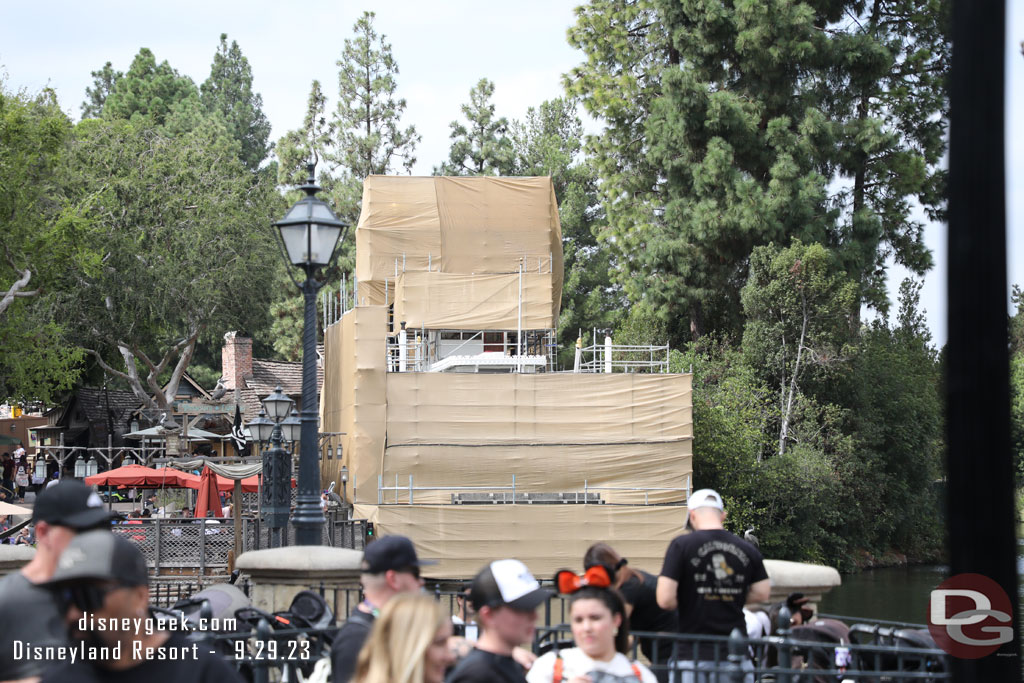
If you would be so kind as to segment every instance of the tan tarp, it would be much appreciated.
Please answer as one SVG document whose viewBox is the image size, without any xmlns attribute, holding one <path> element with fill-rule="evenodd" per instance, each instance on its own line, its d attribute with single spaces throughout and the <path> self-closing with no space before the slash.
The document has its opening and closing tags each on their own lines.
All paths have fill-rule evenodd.
<svg viewBox="0 0 1024 683">
<path fill-rule="evenodd" d="M 344 464 L 350 469 L 350 491 L 358 487 L 359 499 L 376 500 L 376 486 L 384 444 L 386 411 L 385 357 L 386 309 L 380 306 L 354 308 L 345 314 L 340 322 L 330 326 L 325 332 L 325 371 L 322 401 L 321 432 L 345 432 L 340 438 L 342 457 L 322 462 L 322 477 L 325 483 L 337 480 L 340 467 Z"/>
<path fill-rule="evenodd" d="M 404 321 L 411 328 L 478 330 L 517 330 L 520 324 L 520 298 L 521 302 L 522 329 L 549 329 L 557 326 L 557 320 L 552 318 L 552 273 L 532 273 L 497 275 L 467 275 L 433 272 L 407 272 L 399 276 L 396 286 L 389 293 L 395 306 L 394 317 L 395 323 Z"/>
<path fill-rule="evenodd" d="M 414 486 L 438 489 L 414 492 L 414 502 L 445 503 L 466 487 L 493 487 L 495 491 L 515 485 L 517 492 L 567 493 L 588 490 L 598 493 L 605 502 L 631 504 L 684 502 L 684 489 L 690 485 L 692 446 L 691 375 L 646 374 L 481 374 L 389 373 L 387 380 L 387 434 L 383 468 L 384 486 L 408 486 L 410 475 Z M 385 493 L 384 501 L 408 502 L 407 491 Z"/>
<path fill-rule="evenodd" d="M 412 538 L 421 558 L 439 560 L 441 564 L 424 569 L 427 576 L 443 578 L 470 578 L 484 565 L 492 560 L 510 557 L 521 559 L 538 578 L 550 578 L 560 568 L 581 569 L 583 554 L 592 542 L 607 541 L 635 567 L 657 574 L 660 570 L 665 551 L 670 541 L 681 532 L 685 519 L 685 506 L 523 505 L 476 505 L 472 506 L 432 505 L 356 505 L 354 512 L 356 518 L 367 518 L 374 522 L 379 536 L 399 534 Z"/>
<path fill-rule="evenodd" d="M 563 257 L 557 204 L 550 178 L 437 177 L 370 176 L 364 181 L 362 208 L 356 232 L 356 276 L 359 282 L 359 303 L 378 305 L 384 302 L 385 280 L 392 289 L 401 273 L 432 271 L 453 274 L 506 274 L 518 272 L 521 262 L 526 272 L 551 274 L 551 319 L 558 321 L 563 277 Z M 500 329 L 488 324 L 480 327 Z"/>
<path fill-rule="evenodd" d="M 692 436 L 691 374 L 575 374 L 569 373 L 529 374 L 391 373 L 388 377 L 388 446 L 403 444 L 459 443 L 468 444 L 539 443 L 640 443 L 681 440 Z"/>
</svg>

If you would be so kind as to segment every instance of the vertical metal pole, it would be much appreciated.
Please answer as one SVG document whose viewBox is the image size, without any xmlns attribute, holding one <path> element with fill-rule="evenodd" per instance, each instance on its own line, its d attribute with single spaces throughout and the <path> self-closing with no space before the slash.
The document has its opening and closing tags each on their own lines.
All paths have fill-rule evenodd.
<svg viewBox="0 0 1024 683">
<path fill-rule="evenodd" d="M 975 659 L 951 658 L 954 681 L 1020 681 L 1020 638 L 1014 481 L 1010 432 L 1009 364 L 1007 338 L 1006 215 L 1004 122 L 1006 1 L 958 0 L 952 3 L 952 58 L 950 79 L 948 276 L 948 333 L 946 373 L 947 495 L 951 574 L 977 573 L 997 582 L 1009 600 L 1013 636 L 994 653 Z M 1004 625 L 989 617 L 986 629 Z"/>
<path fill-rule="evenodd" d="M 411 473 L 408 477 L 408 485 L 409 505 L 413 504 L 414 500 L 413 501 L 414 495 L 413 476 Z"/>
<path fill-rule="evenodd" d="M 315 294 L 320 285 L 314 280 L 312 270 L 307 270 L 307 280 L 302 285 L 305 304 L 303 336 L 302 393 L 298 489 L 292 521 L 297 545 L 313 546 L 322 544 L 323 536 L 324 518 L 318 493 L 320 480 L 319 471 L 317 394 L 316 343 L 317 324 L 316 319 Z"/>
<path fill-rule="evenodd" d="M 521 257 L 519 265 L 519 290 L 518 313 L 517 344 L 517 372 L 522 372 L 522 312 L 523 260 Z"/>
<path fill-rule="evenodd" d="M 156 577 L 160 575 L 160 569 L 162 565 L 161 559 L 162 545 L 162 533 L 161 518 L 155 518 L 153 526 L 154 532 L 156 536 L 155 541 L 155 549 L 154 553 L 155 567 L 154 569 Z"/>
</svg>

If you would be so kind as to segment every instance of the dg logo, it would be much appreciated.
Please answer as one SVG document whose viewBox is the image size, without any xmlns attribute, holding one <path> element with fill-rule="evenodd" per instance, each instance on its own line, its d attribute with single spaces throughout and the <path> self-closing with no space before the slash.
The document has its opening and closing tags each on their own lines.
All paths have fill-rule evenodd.
<svg viewBox="0 0 1024 683">
<path fill-rule="evenodd" d="M 929 630 L 937 645 L 953 656 L 966 659 L 975 659 L 994 653 L 1002 645 L 1013 640 L 1012 605 L 1005 591 L 994 580 L 979 574 L 958 574 L 942 582 L 930 595 L 928 620 Z"/>
</svg>

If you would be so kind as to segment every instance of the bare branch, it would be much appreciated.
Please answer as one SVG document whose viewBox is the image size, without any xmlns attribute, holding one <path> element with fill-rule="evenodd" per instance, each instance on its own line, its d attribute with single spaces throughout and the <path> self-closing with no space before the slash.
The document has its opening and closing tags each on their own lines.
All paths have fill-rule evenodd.
<svg viewBox="0 0 1024 683">
<path fill-rule="evenodd" d="M 36 294 L 39 290 L 22 292 L 25 286 L 27 286 L 31 278 L 31 269 L 26 269 L 21 272 L 21 276 L 14 282 L 0 301 L 0 315 L 2 315 L 12 303 L 15 297 L 21 296 L 23 297 L 32 296 Z M 13 263 L 8 253 L 8 260 L 13 267 Z"/>
</svg>

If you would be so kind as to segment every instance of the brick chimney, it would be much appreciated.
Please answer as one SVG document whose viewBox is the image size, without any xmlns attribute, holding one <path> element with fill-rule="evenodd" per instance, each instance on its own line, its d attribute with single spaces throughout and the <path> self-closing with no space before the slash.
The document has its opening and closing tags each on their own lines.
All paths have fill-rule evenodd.
<svg viewBox="0 0 1024 683">
<path fill-rule="evenodd" d="M 229 390 L 234 390 L 241 387 L 243 378 L 252 376 L 252 339 L 238 336 L 236 331 L 232 331 L 224 334 L 224 345 L 222 349 L 222 385 Z"/>
</svg>

